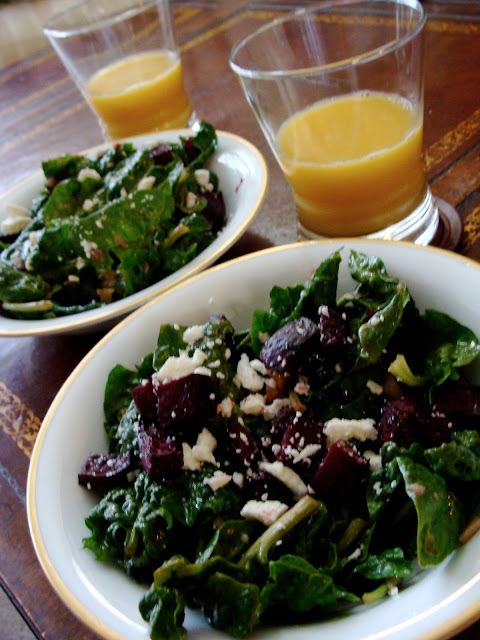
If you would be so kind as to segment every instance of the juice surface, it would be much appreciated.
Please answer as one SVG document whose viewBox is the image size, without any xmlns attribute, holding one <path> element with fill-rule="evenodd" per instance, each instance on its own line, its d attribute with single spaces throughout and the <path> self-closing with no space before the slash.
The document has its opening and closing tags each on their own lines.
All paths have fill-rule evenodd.
<svg viewBox="0 0 480 640">
<path fill-rule="evenodd" d="M 371 92 L 360 92 L 322 101 L 288 119 L 278 131 L 277 142 L 280 162 L 293 189 L 301 226 L 320 235 L 331 236 L 364 235 L 384 228 L 407 216 L 421 201 L 425 193 L 426 185 L 421 156 L 422 146 L 422 118 L 405 99 L 391 94 Z"/>
<path fill-rule="evenodd" d="M 119 138 L 163 129 L 185 127 L 191 115 L 192 109 L 184 88 L 180 59 L 170 51 L 158 50 L 143 53 L 125 58 L 116 63 L 101 70 L 89 80 L 86 90 L 90 102 L 103 122 L 109 137 Z"/>
</svg>

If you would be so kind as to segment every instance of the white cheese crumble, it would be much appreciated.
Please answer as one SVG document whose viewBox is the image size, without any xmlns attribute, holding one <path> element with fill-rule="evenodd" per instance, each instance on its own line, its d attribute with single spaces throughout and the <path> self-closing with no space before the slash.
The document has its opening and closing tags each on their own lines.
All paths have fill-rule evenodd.
<svg viewBox="0 0 480 640">
<path fill-rule="evenodd" d="M 277 500 L 269 500 L 263 501 L 249 500 L 243 507 L 240 513 L 241 516 L 249 520 L 257 520 L 261 522 L 267 527 L 271 525 L 284 513 L 288 510 L 288 506 L 285 504 Z"/>
<path fill-rule="evenodd" d="M 186 198 L 185 204 L 187 209 L 191 209 L 194 208 L 198 200 L 197 195 L 192 192 L 188 192 Z"/>
<path fill-rule="evenodd" d="M 85 179 L 90 178 L 96 180 L 100 180 L 101 178 L 100 174 L 93 168 L 89 167 L 85 167 L 80 170 L 78 174 L 77 179 L 82 183 Z"/>
<path fill-rule="evenodd" d="M 377 395 L 381 395 L 383 392 L 383 386 L 376 382 L 372 380 L 368 380 L 366 384 L 367 387 L 372 394 Z"/>
<path fill-rule="evenodd" d="M 221 488 L 225 486 L 232 480 L 232 476 L 227 474 L 221 470 L 217 470 L 211 477 L 204 478 L 203 483 L 211 488 L 215 492 Z"/>
<path fill-rule="evenodd" d="M 232 412 L 235 405 L 235 403 L 230 397 L 225 397 L 219 404 L 217 408 L 217 413 L 221 413 L 222 417 L 229 418 L 232 416 Z"/>
<path fill-rule="evenodd" d="M 211 191 L 213 190 L 213 185 L 210 181 L 210 173 L 208 169 L 202 168 L 194 171 L 194 177 L 198 185 L 204 187 L 206 190 Z"/>
<path fill-rule="evenodd" d="M 89 259 L 92 257 L 92 250 L 97 249 L 98 247 L 96 243 L 92 241 L 89 241 L 85 239 L 81 239 L 80 243 L 85 253 L 86 258 Z"/>
<path fill-rule="evenodd" d="M 209 462 L 216 465 L 216 461 L 213 452 L 215 450 L 217 443 L 215 438 L 208 429 L 205 428 L 198 434 L 196 443 L 192 448 L 187 442 L 182 442 L 183 460 L 183 464 L 182 469 L 186 470 L 195 471 L 200 470 L 204 462 Z"/>
<path fill-rule="evenodd" d="M 265 380 L 258 372 L 258 365 L 255 363 L 257 367 L 257 371 L 252 365 L 246 353 L 242 353 L 238 363 L 236 376 L 243 387 L 248 390 L 256 392 L 261 390 L 265 384 Z"/>
<path fill-rule="evenodd" d="M 19 233 L 22 230 L 31 222 L 31 217 L 27 216 L 10 216 L 0 221 L 0 233 L 3 235 L 11 235 Z"/>
<path fill-rule="evenodd" d="M 147 190 L 151 189 L 154 185 L 156 179 L 155 176 L 143 176 L 139 181 L 137 185 L 137 190 Z"/>
<path fill-rule="evenodd" d="M 265 471 L 279 480 L 289 489 L 297 500 L 307 493 L 307 487 L 299 475 L 289 467 L 285 466 L 281 461 L 276 461 L 272 463 L 268 462 L 259 462 L 259 468 Z"/>
<path fill-rule="evenodd" d="M 202 375 L 210 375 L 210 370 L 202 366 L 208 357 L 204 352 L 199 349 L 195 349 L 193 355 L 189 356 L 187 352 L 182 351 L 179 356 L 170 356 L 158 371 L 153 373 L 152 378 L 154 384 L 157 384 L 176 379 L 195 373 L 199 373 Z"/>
<path fill-rule="evenodd" d="M 382 468 L 382 459 L 381 455 L 369 450 L 368 450 L 363 453 L 363 455 L 368 461 L 371 469 L 373 470 L 377 470 Z"/>
<path fill-rule="evenodd" d="M 188 344 L 192 344 L 198 340 L 202 339 L 204 336 L 204 329 L 202 325 L 194 325 L 187 328 L 184 332 L 182 337 L 184 342 Z"/>
<path fill-rule="evenodd" d="M 340 440 L 345 441 L 351 439 L 356 439 L 362 441 L 377 439 L 377 431 L 375 427 L 375 422 L 372 418 L 359 419 L 361 420 L 333 418 L 324 423 L 324 432 L 327 437 L 327 444 Z"/>
</svg>

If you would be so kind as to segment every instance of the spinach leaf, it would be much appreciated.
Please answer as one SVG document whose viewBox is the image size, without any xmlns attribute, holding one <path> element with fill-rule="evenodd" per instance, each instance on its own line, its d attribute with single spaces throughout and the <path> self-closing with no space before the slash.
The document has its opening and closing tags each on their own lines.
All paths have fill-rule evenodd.
<svg viewBox="0 0 480 640">
<path fill-rule="evenodd" d="M 353 602 L 359 599 L 345 589 L 336 586 L 331 576 L 327 571 L 316 568 L 305 559 L 294 555 L 285 554 L 278 560 L 269 563 L 269 580 L 263 588 L 261 593 L 262 609 L 279 606 L 296 613 L 310 611 L 317 608 L 333 608 L 341 599 Z"/>
<path fill-rule="evenodd" d="M 362 366 L 376 362 L 381 356 L 401 322 L 404 308 L 410 300 L 410 295 L 405 284 L 398 284 L 394 295 L 385 303 L 378 306 L 374 314 L 364 323 L 360 325 L 358 332 L 358 366 Z"/>
<path fill-rule="evenodd" d="M 44 299 L 48 294 L 50 290 L 49 284 L 40 277 L 36 276 L 24 271 L 20 271 L 9 264 L 0 260 L 0 299 L 6 302 L 27 302 Z"/>
<path fill-rule="evenodd" d="M 399 457 L 397 460 L 399 468 L 404 480 L 406 492 L 413 502 L 417 513 L 418 522 L 417 537 L 417 553 L 418 563 L 422 568 L 439 564 L 457 548 L 461 525 L 461 518 L 455 496 L 448 490 L 445 480 L 440 476 L 432 472 L 423 465 L 406 457 Z"/>
<path fill-rule="evenodd" d="M 476 431 L 469 430 L 454 433 L 450 442 L 444 443 L 439 447 L 427 449 L 424 454 L 429 465 L 433 471 L 447 478 L 458 479 L 464 482 L 468 482 L 480 480 L 480 434 Z"/>
<path fill-rule="evenodd" d="M 254 353 L 259 354 L 266 337 L 270 336 L 283 325 L 300 316 L 318 317 L 318 308 L 323 305 L 335 306 L 339 266 L 341 259 L 341 253 L 337 251 L 319 265 L 312 276 L 305 284 L 282 288 L 274 285 L 270 293 L 270 307 L 268 312 L 259 310 L 254 312 L 252 320 L 251 335 L 251 342 Z"/>
<path fill-rule="evenodd" d="M 151 640 L 183 640 L 187 633 L 183 625 L 185 614 L 185 603 L 181 593 L 175 589 L 160 587 L 156 587 L 152 584 L 150 588 L 141 599 L 139 606 L 140 613 L 145 621 L 149 622 L 150 628 L 150 636 Z"/>
<path fill-rule="evenodd" d="M 413 571 L 412 561 L 404 558 L 404 553 L 402 549 L 398 548 L 384 550 L 380 555 L 371 554 L 360 564 L 355 567 L 353 573 L 361 576 L 370 580 L 379 580 L 391 577 L 394 578 L 407 578 L 411 576 Z"/>
</svg>

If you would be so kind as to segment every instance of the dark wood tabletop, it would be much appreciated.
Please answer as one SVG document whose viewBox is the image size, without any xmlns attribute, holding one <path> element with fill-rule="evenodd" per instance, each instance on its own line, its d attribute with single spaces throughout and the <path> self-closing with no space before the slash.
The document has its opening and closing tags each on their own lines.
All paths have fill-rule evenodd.
<svg viewBox="0 0 480 640">
<path fill-rule="evenodd" d="M 98 637 L 68 611 L 48 584 L 37 561 L 30 538 L 26 514 L 26 482 L 32 448 L 46 411 L 68 375 L 102 335 L 89 334 L 78 336 L 0 338 L 0 583 L 36 637 L 46 640 L 93 640 Z M 480 2 L 440 1 L 423 3 L 428 14 L 425 37 L 425 106 L 424 155 L 427 174 L 433 191 L 446 209 L 457 213 L 463 227 L 452 249 L 475 260 L 480 260 Z M 260 213 L 244 236 L 229 250 L 224 260 L 263 248 L 296 241 L 295 214 L 292 195 L 228 64 L 228 54 L 233 44 L 262 23 L 302 4 L 301 0 L 270 0 L 251 2 L 244 0 L 173 0 L 176 33 L 181 49 L 186 86 L 198 116 L 212 123 L 218 129 L 238 134 L 255 144 L 264 155 L 269 169 L 269 187 Z M 96 119 L 51 48 L 45 42 L 45 48 L 0 70 L 0 195 L 40 169 L 41 160 L 67 152 L 73 153 L 104 142 Z M 480 621 L 459 634 L 457 640 L 472 640 L 480 637 Z"/>
</svg>

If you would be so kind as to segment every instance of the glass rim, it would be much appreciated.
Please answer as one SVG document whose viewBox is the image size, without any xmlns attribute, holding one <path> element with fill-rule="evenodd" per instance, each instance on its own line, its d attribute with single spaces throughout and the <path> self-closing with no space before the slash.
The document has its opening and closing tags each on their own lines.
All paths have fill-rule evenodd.
<svg viewBox="0 0 480 640">
<path fill-rule="evenodd" d="M 159 0 L 137 0 L 127 7 L 119 9 L 115 4 L 111 4 L 111 0 L 107 3 L 113 11 L 103 18 L 90 21 L 86 21 L 85 19 L 76 26 L 69 27 L 61 25 L 63 20 L 79 10 L 90 5 L 98 5 L 98 0 L 83 0 L 51 17 L 44 25 L 42 29 L 47 36 L 58 39 L 74 36 L 97 31 L 103 28 L 107 25 L 112 25 L 118 22 L 123 21 L 126 17 L 130 18 L 145 10 L 157 5 Z"/>
<path fill-rule="evenodd" d="M 229 58 L 230 67 L 240 77 L 265 80 L 301 76 L 333 70 L 339 70 L 354 64 L 358 65 L 367 63 L 394 51 L 400 48 L 418 36 L 426 23 L 427 15 L 419 0 L 324 0 L 324 1 L 293 11 L 286 15 L 272 20 L 257 29 L 242 39 L 233 46 Z M 415 9 L 418 13 L 418 19 L 409 31 L 402 36 L 389 41 L 382 45 L 359 54 L 330 63 L 292 69 L 284 69 L 266 70 L 247 68 L 234 61 L 237 55 L 250 41 L 282 24 L 295 21 L 300 18 L 327 8 L 340 8 L 346 5 L 352 6 L 363 4 L 372 6 L 384 4 L 403 6 Z"/>
</svg>

